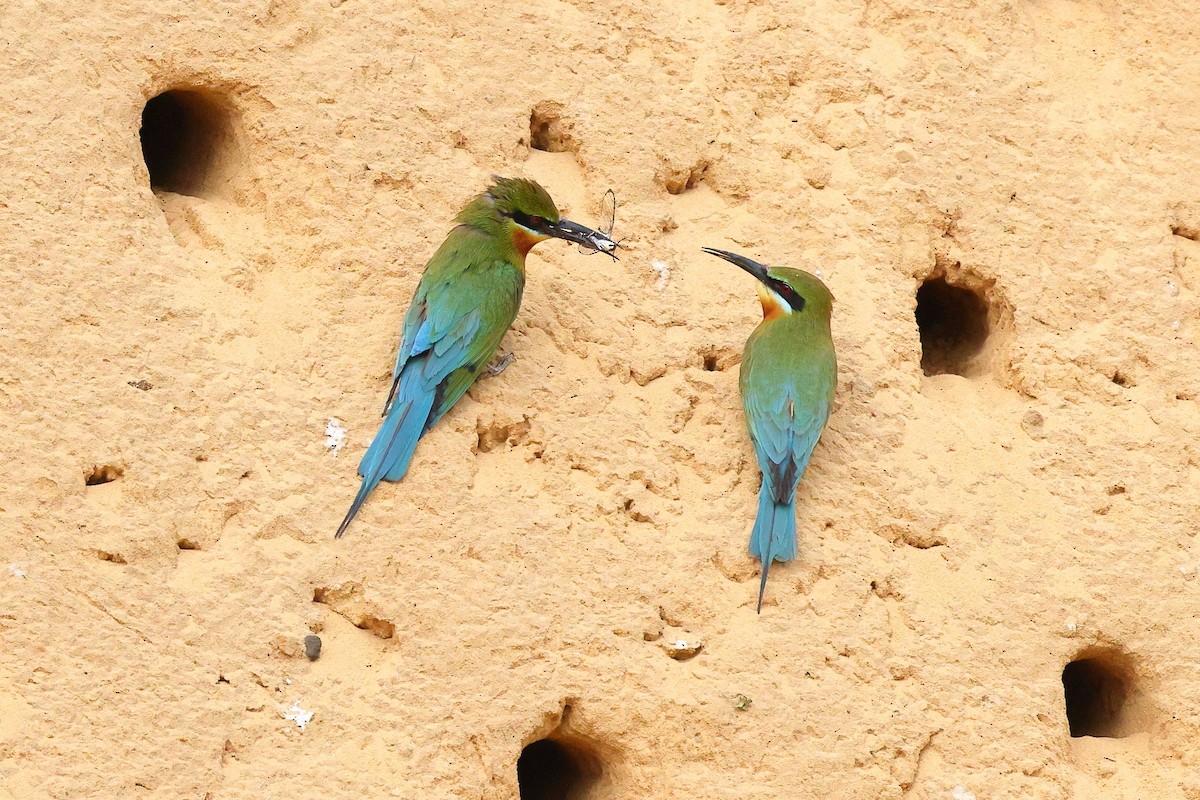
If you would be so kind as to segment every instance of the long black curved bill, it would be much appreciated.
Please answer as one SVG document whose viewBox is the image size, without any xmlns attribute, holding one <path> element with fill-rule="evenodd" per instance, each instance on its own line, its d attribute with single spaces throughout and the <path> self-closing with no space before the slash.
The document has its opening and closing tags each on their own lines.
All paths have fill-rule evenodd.
<svg viewBox="0 0 1200 800">
<path fill-rule="evenodd" d="M 716 256 L 736 265 L 749 273 L 763 283 L 768 283 L 767 267 L 743 256 L 726 251 L 703 246 L 702 251 L 708 254 Z"/>
<path fill-rule="evenodd" d="M 548 235 L 581 245 L 592 250 L 608 255 L 616 260 L 614 252 L 619 244 L 603 233 L 579 224 L 567 219 L 561 219 L 556 222 L 546 222 L 542 229 Z"/>
</svg>

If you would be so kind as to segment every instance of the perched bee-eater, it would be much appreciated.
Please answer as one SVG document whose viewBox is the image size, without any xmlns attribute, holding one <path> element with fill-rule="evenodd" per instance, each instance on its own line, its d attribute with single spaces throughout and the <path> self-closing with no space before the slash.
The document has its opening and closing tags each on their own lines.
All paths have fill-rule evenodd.
<svg viewBox="0 0 1200 800">
<path fill-rule="evenodd" d="M 382 415 L 386 418 L 360 463 L 361 486 L 335 536 L 341 537 L 369 494 L 381 480 L 398 481 L 405 475 L 419 439 L 458 401 L 486 367 L 519 310 L 525 279 L 525 258 L 532 246 L 553 236 L 611 255 L 617 244 L 603 234 L 560 217 L 554 201 L 541 185 L 531 180 L 495 177 L 487 190 L 470 201 L 456 219 L 457 224 L 427 264 L 405 318 L 392 384 Z"/>
<path fill-rule="evenodd" d="M 824 428 L 834 402 L 837 368 L 830 327 L 833 296 L 819 278 L 805 271 L 782 267 L 768 268 L 740 255 L 705 247 L 703 251 L 729 261 L 757 278 L 764 319 L 748 338 L 741 363 L 739 385 L 751 437 L 762 474 L 758 511 L 750 542 L 750 554 L 761 559 L 762 567 L 757 607 L 760 611 L 771 561 L 789 561 L 797 556 L 795 491 Z"/>
</svg>

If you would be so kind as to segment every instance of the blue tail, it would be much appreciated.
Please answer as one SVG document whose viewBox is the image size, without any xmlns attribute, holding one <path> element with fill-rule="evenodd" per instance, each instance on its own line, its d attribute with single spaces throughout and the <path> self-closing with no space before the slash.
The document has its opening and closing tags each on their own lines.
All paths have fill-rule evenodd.
<svg viewBox="0 0 1200 800">
<path fill-rule="evenodd" d="M 423 374 L 422 364 L 410 362 L 400 379 L 395 398 L 381 428 L 357 468 L 364 481 L 334 538 L 341 537 L 369 495 L 381 480 L 398 481 L 405 475 L 419 440 L 427 428 L 436 395 L 436 387 L 429 385 Z"/>
<path fill-rule="evenodd" d="M 759 508 L 749 547 L 750 554 L 761 559 L 762 567 L 757 611 L 761 614 L 761 607 L 770 566 L 774 560 L 787 561 L 797 557 L 797 540 L 794 498 L 786 503 L 776 503 L 774 490 L 764 477 L 759 496 Z"/>
</svg>

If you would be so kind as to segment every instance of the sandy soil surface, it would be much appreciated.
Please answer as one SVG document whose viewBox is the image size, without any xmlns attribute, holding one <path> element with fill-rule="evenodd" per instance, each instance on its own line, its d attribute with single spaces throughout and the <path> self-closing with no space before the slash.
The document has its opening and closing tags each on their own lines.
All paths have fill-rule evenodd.
<svg viewBox="0 0 1200 800">
<path fill-rule="evenodd" d="M 1191 4 L 1091 2 L 679 2 L 397 3 L 356 0 L 97 4 L 15 1 L 0 11 L 5 112 L 0 119 L 0 452 L 9 478 L 0 497 L 0 798 L 517 798 L 518 760 L 527 744 L 526 798 L 1200 799 L 1199 543 L 1200 307 L 1200 41 Z M 502 375 L 481 381 L 421 444 L 408 480 L 379 488 L 343 541 L 331 537 L 358 485 L 355 466 L 378 423 L 403 314 L 422 268 L 460 207 L 496 173 L 540 179 L 570 217 L 594 224 L 606 189 L 618 192 L 619 263 L 550 241 L 530 255 L 524 308 L 501 348 L 516 358 Z M 736 390 L 741 347 L 760 314 L 750 278 L 699 248 L 703 244 L 820 272 L 837 297 L 833 323 L 841 370 L 837 407 L 799 493 L 800 559 L 774 568 L 761 616 L 754 613 L 759 567 L 746 553 L 758 478 Z M 1102 735 L 1072 738 L 1064 694 L 1074 686 L 1076 731 Z M 347 431 L 339 451 L 328 446 L 331 417 Z M 324 642 L 318 661 L 304 656 L 308 634 Z"/>
</svg>

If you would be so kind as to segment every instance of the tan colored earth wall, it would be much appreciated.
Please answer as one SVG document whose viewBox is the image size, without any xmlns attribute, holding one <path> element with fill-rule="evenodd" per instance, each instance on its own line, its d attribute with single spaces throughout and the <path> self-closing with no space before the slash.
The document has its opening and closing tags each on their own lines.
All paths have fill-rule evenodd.
<svg viewBox="0 0 1200 800">
<path fill-rule="evenodd" d="M 1199 523 L 1200 45 L 1192 3 L 1014 2 L 369 2 L 362 0 L 86 4 L 16 0 L 0 11 L 0 422 L 0 798 L 516 798 L 522 747 L 548 736 L 580 774 L 565 796 L 576 798 L 1200 799 Z M 378 424 L 403 314 L 422 268 L 458 209 L 496 173 L 538 178 L 573 219 L 593 224 L 606 189 L 618 192 L 619 263 L 550 241 L 531 254 L 524 308 L 502 347 L 517 358 L 502 375 L 481 381 L 420 445 L 409 479 L 377 490 L 344 540 L 331 537 L 358 485 L 354 466 Z M 704 244 L 820 272 L 837 297 L 838 405 L 799 492 L 800 559 L 773 569 L 762 614 L 754 614 L 758 567 L 746 552 L 758 478 L 737 395 L 737 362 L 759 312 L 749 277 L 697 251 Z M 170 89 L 192 123 L 154 191 L 138 134 L 147 101 Z M 924 350 L 915 314 L 919 289 L 979 307 L 988 338 L 954 349 L 954 307 L 932 309 Z M 1106 737 L 1071 737 L 1062 676 L 1071 661 L 1087 663 L 1078 723 Z M 330 417 L 348 431 L 338 455 L 325 445 Z M 319 661 L 305 659 L 303 638 L 323 639 Z"/>
</svg>

